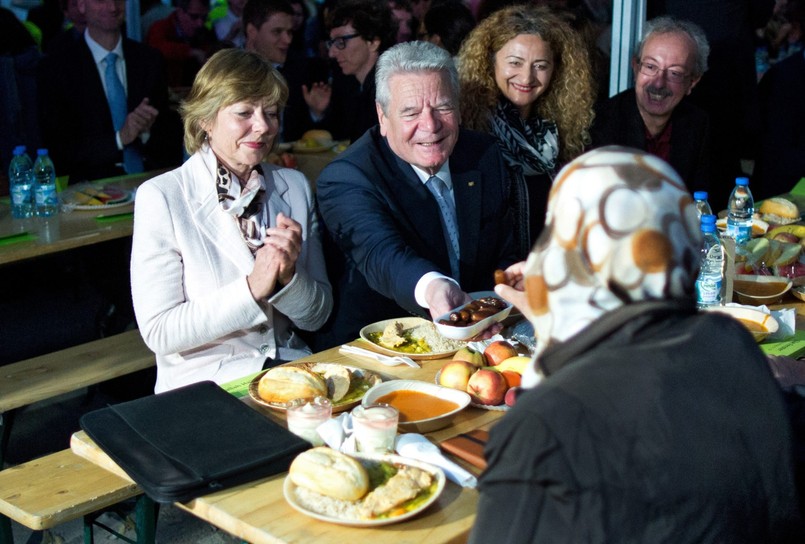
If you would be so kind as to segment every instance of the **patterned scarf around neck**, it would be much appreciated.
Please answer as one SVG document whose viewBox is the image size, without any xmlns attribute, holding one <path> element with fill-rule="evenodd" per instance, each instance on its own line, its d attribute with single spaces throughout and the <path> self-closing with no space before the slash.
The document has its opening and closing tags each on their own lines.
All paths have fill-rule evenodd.
<svg viewBox="0 0 805 544">
<path fill-rule="evenodd" d="M 237 176 L 219 161 L 217 161 L 216 176 L 217 193 L 219 203 L 224 212 L 234 217 L 238 223 L 243 238 L 253 254 L 262 246 L 267 224 L 265 203 L 266 197 L 265 183 L 262 169 L 259 164 L 253 168 L 244 187 Z"/>
<path fill-rule="evenodd" d="M 522 119 L 519 111 L 509 100 L 501 99 L 498 103 L 492 119 L 492 129 L 498 140 L 500 149 L 510 169 L 523 175 L 528 176 L 547 173 L 552 176 L 556 167 L 559 149 L 557 128 L 554 122 L 535 117 L 528 119 Z"/>
</svg>

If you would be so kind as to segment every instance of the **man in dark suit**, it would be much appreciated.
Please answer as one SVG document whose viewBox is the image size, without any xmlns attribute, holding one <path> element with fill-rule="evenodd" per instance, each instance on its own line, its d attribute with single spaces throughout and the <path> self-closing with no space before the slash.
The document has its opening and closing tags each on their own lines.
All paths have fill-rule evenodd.
<svg viewBox="0 0 805 544">
<path fill-rule="evenodd" d="M 495 271 L 517 260 L 508 205 L 509 195 L 504 166 L 493 138 L 459 128 L 457 72 L 448 52 L 427 42 L 409 42 L 389 48 L 378 60 L 376 77 L 378 126 L 374 127 L 324 169 L 317 182 L 317 200 L 326 229 L 344 256 L 343 269 L 329 271 L 337 295 L 332 319 L 318 335 L 318 348 L 355 339 L 361 327 L 376 321 L 411 314 L 437 316 L 470 300 L 468 292 L 493 288 Z"/>
<path fill-rule="evenodd" d="M 122 37 L 121 27 L 125 13 L 125 0 L 79 0 L 79 8 L 87 18 L 87 27 L 83 37 L 46 56 L 38 71 L 38 85 L 40 108 L 40 122 L 45 143 L 49 149 L 59 175 L 69 174 L 71 183 L 181 164 L 181 127 L 176 113 L 169 110 L 167 85 L 159 51 Z M 111 71 L 116 75 L 124 93 L 125 109 L 117 126 L 113 119 L 112 102 L 108 101 Z M 135 161 L 126 160 L 134 155 Z"/>
<path fill-rule="evenodd" d="M 643 38 L 632 61 L 636 87 L 624 91 L 604 102 L 598 109 L 591 133 L 593 147 L 620 145 L 641 149 L 658 156 L 670 163 L 680 175 L 691 192 L 707 189 L 711 178 L 709 158 L 711 148 L 709 118 L 705 111 L 694 105 L 686 99 L 706 71 L 709 48 L 706 37 L 699 27 L 691 23 L 667 17 L 660 17 L 647 22 Z"/>
</svg>

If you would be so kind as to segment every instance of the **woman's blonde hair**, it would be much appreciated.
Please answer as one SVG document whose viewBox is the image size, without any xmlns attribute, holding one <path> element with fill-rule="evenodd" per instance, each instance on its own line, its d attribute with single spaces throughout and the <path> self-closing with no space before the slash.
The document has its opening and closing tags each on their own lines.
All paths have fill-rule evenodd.
<svg viewBox="0 0 805 544">
<path fill-rule="evenodd" d="M 501 93 L 495 81 L 495 54 L 507 43 L 520 34 L 540 36 L 550 47 L 554 55 L 554 72 L 548 89 L 537 100 L 531 114 L 556 123 L 560 142 L 559 158 L 561 163 L 568 162 L 582 153 L 589 142 L 589 129 L 594 117 L 593 107 L 596 94 L 589 53 L 581 36 L 561 17 L 547 8 L 524 5 L 517 5 L 498 10 L 479 23 L 464 42 L 459 53 L 458 67 L 461 90 L 460 108 L 463 126 L 490 133 L 492 116 Z"/>
<path fill-rule="evenodd" d="M 220 109 L 238 102 L 260 100 L 267 106 L 276 105 L 281 112 L 288 99 L 288 90 L 286 82 L 270 63 L 257 53 L 234 48 L 228 48 L 215 53 L 202 67 L 196 76 L 190 92 L 179 108 L 184 127 L 184 145 L 189 155 L 200 149 L 206 138 L 206 133 L 201 125 L 213 123 Z M 280 137 L 274 137 L 274 149 L 277 145 Z"/>
</svg>

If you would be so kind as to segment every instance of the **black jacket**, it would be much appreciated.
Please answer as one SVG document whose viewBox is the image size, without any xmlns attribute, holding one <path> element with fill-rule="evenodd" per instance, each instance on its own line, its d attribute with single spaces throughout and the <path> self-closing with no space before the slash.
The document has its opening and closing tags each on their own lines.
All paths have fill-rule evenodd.
<svg viewBox="0 0 805 544">
<path fill-rule="evenodd" d="M 737 543 L 804 542 L 792 533 L 798 529 L 797 498 L 793 480 L 791 439 L 780 390 L 752 336 L 735 320 L 715 313 L 696 314 L 692 303 L 653 301 L 628 305 L 605 315 L 570 340 L 545 350 L 540 360 L 547 377 L 541 384 L 521 395 L 512 410 L 493 429 L 485 453 L 490 466 L 479 481 L 480 504 L 470 543 L 692 543 L 722 542 Z"/>
</svg>

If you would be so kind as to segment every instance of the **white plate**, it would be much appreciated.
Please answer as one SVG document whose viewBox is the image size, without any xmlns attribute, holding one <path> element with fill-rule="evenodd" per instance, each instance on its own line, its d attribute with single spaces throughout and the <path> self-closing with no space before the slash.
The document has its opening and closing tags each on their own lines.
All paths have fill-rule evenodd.
<svg viewBox="0 0 805 544">
<path fill-rule="evenodd" d="M 411 329 L 424 324 L 430 326 L 434 324 L 428 320 L 417 317 L 405 317 L 380 321 L 363 327 L 360 332 L 360 337 L 365 341 L 369 348 L 380 353 L 393 356 L 404 355 L 416 360 L 440 359 L 445 358 L 455 353 L 459 348 L 451 349 L 444 351 L 435 351 L 420 353 L 411 353 L 403 351 L 398 351 L 378 345 L 369 338 L 369 334 L 378 332 L 382 333 L 386 326 L 394 322 L 398 322 L 402 323 L 405 330 Z"/>
<path fill-rule="evenodd" d="M 121 207 L 132 203 L 134 196 L 133 191 L 122 189 L 114 189 L 122 193 L 121 197 L 103 204 L 96 205 L 76 204 L 71 202 L 68 190 L 61 195 L 65 206 L 73 210 L 89 211 L 96 210 L 102 210 Z"/>
<path fill-rule="evenodd" d="M 342 366 L 348 369 L 352 375 L 356 375 L 370 383 L 370 386 L 364 394 L 365 395 L 375 385 L 382 382 L 383 378 L 377 373 L 357 367 L 335 363 L 326 363 L 301 362 L 297 363 L 287 363 L 286 366 L 295 366 L 310 370 L 311 367 L 318 365 L 329 365 L 329 364 Z M 274 403 L 263 400 L 259 395 L 258 391 L 259 381 L 268 369 L 256 375 L 249 384 L 249 396 L 256 402 L 273 410 L 284 411 L 287 409 L 285 403 Z M 332 403 L 332 409 L 333 413 L 339 413 L 350 409 L 359 404 L 363 396 L 358 399 L 344 400 Z"/>
<path fill-rule="evenodd" d="M 760 332 L 750 331 L 757 342 L 762 342 L 767 336 L 776 332 L 779 328 L 779 323 L 773 316 L 762 311 L 751 307 L 735 305 L 736 306 L 717 306 L 706 309 L 710 311 L 722 313 L 732 316 L 734 319 L 751 321 L 759 324 L 765 328 L 766 332 Z"/>
<path fill-rule="evenodd" d="M 418 380 L 392 380 L 374 386 L 365 394 L 361 402 L 364 406 L 376 403 L 378 398 L 395 391 L 406 390 L 417 391 L 451 402 L 455 403 L 459 406 L 452 411 L 436 417 L 399 423 L 398 428 L 406 432 L 426 433 L 443 428 L 449 425 L 457 414 L 469 405 L 471 400 L 470 395 L 462 391 Z"/>
<path fill-rule="evenodd" d="M 415 509 L 398 516 L 389 518 L 364 520 L 346 519 L 325 515 L 305 508 L 297 499 L 295 495 L 296 485 L 291 481 L 290 476 L 286 476 L 283 489 L 285 498 L 292 508 L 305 515 L 321 521 L 355 527 L 376 527 L 400 522 L 413 517 L 423 511 L 436 501 L 443 491 L 446 480 L 444 473 L 440 468 L 423 462 L 395 455 L 372 456 L 366 455 L 354 455 L 362 458 L 380 460 L 400 465 L 416 467 L 431 473 L 436 481 L 436 488 L 430 497 Z"/>
<path fill-rule="evenodd" d="M 436 318 L 434 322 L 437 328 L 442 335 L 448 338 L 458 340 L 467 340 L 476 336 L 495 323 L 505 320 L 509 315 L 512 309 L 512 305 L 500 297 L 493 291 L 482 291 L 468 294 L 475 300 L 486 297 L 493 297 L 501 300 L 506 304 L 506 308 L 487 318 L 472 325 L 466 326 L 454 326 L 441 324 L 440 321 L 445 320 L 449 320 L 449 315 L 453 312 L 458 311 L 466 307 L 469 303 L 453 309 L 446 313 Z"/>
</svg>

